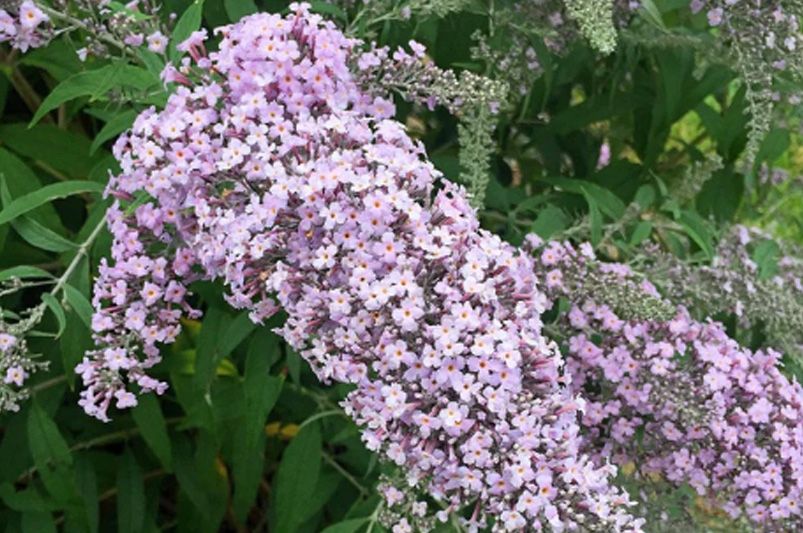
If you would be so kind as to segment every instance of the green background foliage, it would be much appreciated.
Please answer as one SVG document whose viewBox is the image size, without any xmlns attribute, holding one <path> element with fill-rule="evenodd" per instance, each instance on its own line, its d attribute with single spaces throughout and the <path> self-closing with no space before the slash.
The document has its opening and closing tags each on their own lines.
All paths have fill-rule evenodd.
<svg viewBox="0 0 803 533">
<path fill-rule="evenodd" d="M 59 297 L 45 296 L 49 311 L 29 344 L 51 367 L 33 382 L 33 397 L 18 412 L 0 416 L 0 526 L 7 531 L 245 531 L 322 531 L 341 533 L 380 528 L 375 522 L 378 498 L 373 488 L 383 466 L 360 442 L 358 430 L 337 407 L 348 388 L 318 384 L 304 362 L 271 331 L 283 317 L 260 329 L 227 307 L 217 285 L 202 282 L 193 288 L 205 313 L 203 321 L 189 321 L 155 374 L 171 384 L 163 397 L 143 396 L 135 409 L 117 413 L 108 425 L 85 416 L 78 405 L 74 368 L 90 345 L 91 283 L 100 259 L 108 254 L 109 238 L 105 231 L 85 247 L 109 202 L 98 193 L 116 168 L 110 145 L 144 107 L 164 103 L 166 95 L 158 78 L 162 60 L 145 52 L 135 62 L 97 59 L 82 64 L 75 55 L 76 41 L 61 37 L 45 48 L 22 55 L 4 52 L 0 82 L 0 161 L 3 209 L 0 213 L 0 279 L 45 273 L 58 277 L 72 264 Z M 539 47 L 544 72 L 521 100 L 503 113 L 493 139 L 492 174 L 480 214 L 483 224 L 516 244 L 528 233 L 589 238 L 610 260 L 630 257 L 649 239 L 690 261 L 709 262 L 722 228 L 737 221 L 758 223 L 785 238 L 799 241 L 803 232 L 803 193 L 790 187 L 771 187 L 756 180 L 760 164 L 778 164 L 795 173 L 803 164 L 803 151 L 799 137 L 780 124 L 768 134 L 752 168 L 742 169 L 738 161 L 747 139 L 744 92 L 727 66 L 702 62 L 691 48 L 660 48 L 624 38 L 615 54 L 603 58 L 580 42 L 560 58 Z M 433 16 L 379 24 L 376 36 L 380 42 L 399 46 L 414 37 L 426 44 L 433 60 L 442 67 L 485 71 L 469 54 L 471 32 L 487 24 L 480 8 L 437 18 Z M 457 120 L 443 110 L 425 111 L 400 101 L 398 118 L 425 143 L 433 162 L 452 180 L 461 181 Z M 198 27 L 222 25 L 258 9 L 280 11 L 286 3 L 270 0 L 207 0 L 204 4 L 165 0 L 165 12 L 180 12 L 174 42 Z M 717 153 L 723 166 L 689 196 L 678 195 L 694 164 L 706 161 Z M 20 310 L 38 304 L 44 292 L 35 287 L 3 298 L 3 308 Z M 682 5 L 668 1 L 655 3 L 658 15 L 668 24 L 678 23 Z M 609 142 L 617 156 L 607 167 L 596 168 L 602 142 Z M 316 8 L 342 22 L 348 15 L 338 8 L 318 1 Z M 776 254 L 761 252 L 769 270 Z"/>
</svg>

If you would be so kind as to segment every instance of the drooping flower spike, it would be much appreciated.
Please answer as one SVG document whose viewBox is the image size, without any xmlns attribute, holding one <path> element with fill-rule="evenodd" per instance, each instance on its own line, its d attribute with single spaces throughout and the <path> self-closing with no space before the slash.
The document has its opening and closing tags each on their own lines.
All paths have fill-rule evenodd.
<svg viewBox="0 0 803 533">
<path fill-rule="evenodd" d="M 588 400 L 582 419 L 583 449 L 603 461 L 612 460 L 619 465 L 634 463 L 644 479 L 653 473 L 676 485 L 688 484 L 734 518 L 744 516 L 763 531 L 795 531 L 803 528 L 800 504 L 803 487 L 803 388 L 778 370 L 780 355 L 772 350 L 750 351 L 729 338 L 722 325 L 714 321 L 700 322 L 692 319 L 686 309 L 679 305 L 672 319 L 622 319 L 621 312 L 586 295 L 579 297 L 575 287 L 556 282 L 546 290 L 552 299 L 567 296 L 573 306 L 559 327 L 567 338 L 567 368 L 574 391 Z M 633 285 L 635 278 L 625 265 L 597 263 L 586 247 L 584 254 L 567 243 L 551 242 L 536 254 L 538 273 L 559 272 L 570 279 L 591 278 L 599 268 L 619 279 L 619 286 Z M 660 298 L 648 283 L 640 283 L 646 299 Z"/>
<path fill-rule="evenodd" d="M 578 402 L 559 378 L 560 354 L 541 334 L 540 314 L 547 303 L 535 280 L 532 261 L 496 236 L 481 230 L 462 189 L 442 181 L 423 151 L 394 120 L 391 100 L 361 91 L 350 72 L 359 59 L 357 44 L 302 5 L 293 5 L 288 17 L 260 13 L 219 31 L 223 37 L 217 52 L 206 53 L 204 33 L 195 34 L 182 46 L 192 57 L 164 77 L 180 84 L 163 111 L 146 110 L 114 147 L 123 170 L 110 184 L 109 192 L 120 199 L 111 210 L 110 227 L 114 236 L 112 263 L 104 263 L 95 290 L 94 331 L 98 346 L 78 367 L 85 385 L 81 402 L 87 412 L 105 421 L 111 403 L 121 408 L 136 404 L 135 392 L 162 392 L 167 386 L 147 374 L 159 358 L 159 345 L 176 339 L 181 314 L 198 315 L 187 303 L 187 285 L 196 279 L 220 279 L 227 286 L 226 300 L 260 323 L 281 308 L 289 315 L 280 333 L 308 362 L 321 380 L 355 384 L 344 406 L 362 428 L 366 444 L 403 468 L 410 481 L 441 501 L 451 511 L 472 506 L 471 528 L 493 517 L 498 530 L 599 528 L 636 531 L 640 525 L 627 514 L 628 498 L 607 484 L 613 468 L 594 464 L 579 453 Z M 143 204 L 129 203 L 146 195 Z"/>
</svg>

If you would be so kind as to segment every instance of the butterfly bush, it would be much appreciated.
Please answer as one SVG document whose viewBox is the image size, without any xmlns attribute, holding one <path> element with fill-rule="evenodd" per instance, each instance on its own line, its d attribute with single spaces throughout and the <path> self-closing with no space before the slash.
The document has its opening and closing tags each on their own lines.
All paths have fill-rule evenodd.
<svg viewBox="0 0 803 533">
<path fill-rule="evenodd" d="M 710 316 L 722 311 L 734 314 L 741 327 L 748 329 L 760 325 L 769 345 L 799 359 L 803 351 L 803 266 L 800 250 L 794 247 L 778 245 L 762 230 L 739 225 L 731 229 L 718 243 L 715 258 L 710 265 L 689 265 L 653 245 L 644 247 L 638 267 L 656 280 L 660 288 L 673 301 L 704 310 Z M 755 262 L 761 257 L 778 257 L 772 268 Z"/>
<path fill-rule="evenodd" d="M 797 381 L 791 381 L 778 371 L 779 354 L 771 350 L 750 351 L 729 338 L 722 325 L 714 321 L 698 322 L 680 305 L 671 320 L 624 320 L 608 306 L 589 299 L 568 298 L 574 303 L 560 326 L 567 339 L 567 368 L 574 391 L 588 400 L 582 419 L 584 449 L 598 458 L 609 458 L 618 464 L 635 464 L 641 477 L 658 474 L 674 484 L 688 484 L 702 496 L 710 498 L 735 518 L 745 517 L 762 529 L 790 531 L 803 527 L 799 501 L 803 487 L 803 391 Z M 552 242 L 539 252 L 538 272 L 570 272 L 580 276 L 595 260 L 587 248 L 578 252 L 569 244 Z M 554 273 L 547 293 L 556 298 L 571 294 Z M 634 275 L 625 265 L 611 264 L 604 267 L 625 282 Z M 650 299 L 660 296 L 647 282 L 641 285 Z"/>
<path fill-rule="evenodd" d="M 745 159 L 751 161 L 758 151 L 761 141 L 770 129 L 773 119 L 773 109 L 778 102 L 784 100 L 793 108 L 800 105 L 800 94 L 789 82 L 800 82 L 803 71 L 803 61 L 800 53 L 801 41 L 800 18 L 803 8 L 798 0 L 785 1 L 773 0 L 769 1 L 751 0 L 736 2 L 729 0 L 692 0 L 689 7 L 693 13 L 705 13 L 708 26 L 716 29 L 719 39 L 725 46 L 747 89 L 747 97 L 751 119 Z"/>
<path fill-rule="evenodd" d="M 5 9 L 0 9 L 0 43 L 9 42 L 13 48 L 24 52 L 32 48 L 36 48 L 46 45 L 52 37 L 52 31 L 49 18 L 33 1 L 27 0 L 22 2 L 13 2 Z"/>
<path fill-rule="evenodd" d="M 473 525 L 493 514 L 497 529 L 520 530 L 526 524 L 558 530 L 583 526 L 635 530 L 640 525 L 626 514 L 627 498 L 607 483 L 613 467 L 594 464 L 579 453 L 578 402 L 559 378 L 560 354 L 541 334 L 540 314 L 547 303 L 535 280 L 532 261 L 494 235 L 480 229 L 463 189 L 442 181 L 419 143 L 412 140 L 393 117 L 393 102 L 362 91 L 350 72 L 359 61 L 358 44 L 302 5 L 293 4 L 289 17 L 259 13 L 216 31 L 223 37 L 216 52 L 207 53 L 205 31 L 196 32 L 179 47 L 189 54 L 179 68 L 167 68 L 163 78 L 178 85 L 163 111 L 147 109 L 114 147 L 123 172 L 111 180 L 108 191 L 118 199 L 110 211 L 109 226 L 114 237 L 111 262 L 103 262 L 95 288 L 93 328 L 97 346 L 77 368 L 85 385 L 80 402 L 88 414 L 107 421 L 109 406 L 124 408 L 136 404 L 135 393 L 164 392 L 166 385 L 148 374 L 160 359 L 159 345 L 175 340 L 182 315 L 199 316 L 188 302 L 188 284 L 199 279 L 222 279 L 227 301 L 259 324 L 282 308 L 288 316 L 279 333 L 308 361 L 320 380 L 354 384 L 343 406 L 362 427 L 365 444 L 404 468 L 411 485 L 422 486 L 452 511 L 473 504 Z"/>
</svg>

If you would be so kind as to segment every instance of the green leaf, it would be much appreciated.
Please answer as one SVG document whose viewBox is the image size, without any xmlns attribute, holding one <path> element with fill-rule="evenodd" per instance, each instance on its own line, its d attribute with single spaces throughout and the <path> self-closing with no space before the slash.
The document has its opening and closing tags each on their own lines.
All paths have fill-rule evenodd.
<svg viewBox="0 0 803 533">
<path fill-rule="evenodd" d="M 539 212 L 538 216 L 532 225 L 530 231 L 535 233 L 544 239 L 547 239 L 556 233 L 567 228 L 570 220 L 567 214 L 557 207 L 553 205 L 549 205 Z"/>
<path fill-rule="evenodd" d="M 11 222 L 11 224 L 14 229 L 25 241 L 34 246 L 41 249 L 54 252 L 63 252 L 77 248 L 75 244 L 30 218 L 26 216 Z M 12 202 L 10 192 L 6 181 L 4 175 L 0 175 L 0 205 L 7 206 Z"/>
<path fill-rule="evenodd" d="M 53 313 L 57 320 L 58 326 L 58 330 L 56 334 L 56 338 L 60 337 L 66 326 L 67 321 L 65 312 L 59 301 L 50 293 L 44 293 L 42 296 L 42 300 Z"/>
<path fill-rule="evenodd" d="M 353 533 L 359 530 L 369 519 L 368 517 L 349 519 L 332 525 L 324 529 L 321 533 Z"/>
<path fill-rule="evenodd" d="M 0 282 L 9 280 L 15 278 L 23 279 L 38 278 L 54 279 L 54 276 L 48 272 L 37 267 L 23 265 L 14 267 L 0 271 Z"/>
<path fill-rule="evenodd" d="M 0 224 L 6 223 L 21 215 L 26 213 L 53 200 L 66 197 L 77 194 L 88 193 L 101 193 L 104 189 L 104 185 L 89 181 L 69 181 L 48 185 L 37 190 L 15 199 L 0 212 Z"/>
<path fill-rule="evenodd" d="M 234 477 L 234 492 L 232 503 L 235 514 L 240 520 L 244 520 L 255 498 L 264 467 L 264 426 L 267 418 L 277 401 L 282 389 L 283 379 L 269 374 L 270 358 L 266 352 L 279 350 L 275 335 L 263 330 L 255 336 L 249 346 L 245 367 L 244 388 L 246 402 L 245 419 L 238 427 L 239 434 L 235 441 L 232 465 Z"/>
<path fill-rule="evenodd" d="M 66 315 L 66 326 L 60 337 L 59 342 L 62 362 L 68 385 L 72 389 L 74 385 L 77 375 L 74 370 L 83 358 L 86 352 L 94 347 L 94 344 L 91 337 L 91 329 L 85 325 L 79 317 L 77 313 L 71 313 Z"/>
<path fill-rule="evenodd" d="M 592 245 L 597 246 L 600 242 L 602 238 L 602 215 L 595 199 L 590 195 L 586 195 L 587 202 L 589 207 L 589 213 L 591 232 L 591 241 Z"/>
<path fill-rule="evenodd" d="M 683 211 L 680 215 L 678 221 L 684 228 L 689 237 L 696 243 L 705 254 L 708 259 L 714 258 L 714 248 L 712 243 L 713 237 L 705 222 L 697 213 L 690 211 Z"/>
<path fill-rule="evenodd" d="M 98 69 L 77 73 L 61 82 L 45 99 L 37 110 L 29 126 L 31 127 L 38 123 L 44 115 L 66 102 L 84 96 L 89 96 L 93 99 L 97 99 L 104 95 L 112 88 L 129 88 L 142 91 L 160 82 L 148 70 L 121 62 L 116 62 Z"/>
<path fill-rule="evenodd" d="M 145 14 L 140 11 L 131 9 L 125 5 L 119 2 L 115 1 L 108 2 L 108 6 L 112 11 L 123 14 L 128 18 L 138 21 L 146 21 L 153 18 L 153 17 Z"/>
<path fill-rule="evenodd" d="M 30 129 L 25 123 L 16 123 L 0 126 L 0 138 L 4 144 L 17 153 L 31 159 L 47 173 L 59 172 L 73 179 L 86 179 L 94 168 L 107 153 L 90 156 L 90 141 L 83 135 L 67 130 L 61 129 L 57 125 L 41 123 Z"/>
<path fill-rule="evenodd" d="M 327 1 L 317 0 L 310 1 L 311 7 L 311 11 L 336 18 L 342 21 L 346 21 L 348 18 L 346 12 L 338 6 Z"/>
<path fill-rule="evenodd" d="M 787 129 L 774 128 L 764 138 L 754 161 L 754 171 L 759 167 L 761 163 L 765 161 L 770 164 L 776 161 L 790 146 L 790 135 Z"/>
<path fill-rule="evenodd" d="M 0 500 L 9 509 L 21 512 L 38 512 L 50 510 L 54 505 L 52 501 L 46 500 L 36 487 L 31 487 L 17 492 L 10 482 L 0 484 Z"/>
<path fill-rule="evenodd" d="M 83 509 L 85 513 L 87 525 L 91 533 L 96 533 L 99 528 L 99 506 L 97 481 L 93 459 L 85 454 L 76 455 L 75 466 L 76 483 L 83 503 Z"/>
<path fill-rule="evenodd" d="M 11 222 L 13 229 L 28 243 L 37 248 L 48 251 L 60 253 L 76 249 L 78 245 L 47 228 L 27 216 L 22 216 Z"/>
<path fill-rule="evenodd" d="M 92 317 L 94 310 L 91 304 L 83 294 L 76 288 L 68 284 L 64 285 L 64 294 L 69 305 L 73 309 L 84 324 L 91 330 L 92 326 Z"/>
<path fill-rule="evenodd" d="M 587 198 L 593 198 L 602 212 L 614 220 L 618 220 L 623 215 L 626 208 L 622 200 L 609 190 L 594 183 L 587 181 L 574 178 L 550 177 L 544 177 L 539 180 L 556 186 L 568 192 L 582 195 Z"/>
<path fill-rule="evenodd" d="M 649 221 L 640 221 L 636 226 L 633 231 L 630 238 L 629 243 L 631 246 L 635 246 L 639 244 L 649 237 L 652 232 L 653 228 L 653 224 Z"/>
<path fill-rule="evenodd" d="M 172 37 L 169 47 L 168 56 L 171 61 L 175 61 L 180 55 L 176 47 L 186 40 L 192 33 L 200 28 L 202 20 L 204 0 L 194 0 L 192 4 L 188 7 L 179 19 L 172 33 Z"/>
<path fill-rule="evenodd" d="M 131 109 L 118 114 L 108 121 L 95 137 L 90 148 L 90 153 L 94 154 L 103 143 L 115 137 L 132 126 L 138 113 L 136 110 Z"/>
<path fill-rule="evenodd" d="M 144 482 L 140 468 L 131 452 L 127 449 L 120 462 L 117 473 L 117 512 L 118 532 L 123 533 L 141 533 L 144 519 L 145 505 Z"/>
<path fill-rule="evenodd" d="M 65 79 L 84 68 L 84 64 L 80 60 L 75 50 L 75 43 L 71 42 L 67 39 L 58 39 L 53 41 L 47 46 L 28 51 L 20 56 L 18 60 L 20 64 L 43 69 L 49 73 L 58 81 Z"/>
<path fill-rule="evenodd" d="M 235 22 L 247 15 L 257 12 L 258 8 L 252 0 L 224 0 L 224 5 L 228 16 L 231 22 Z"/>
<path fill-rule="evenodd" d="M 248 312 L 242 312 L 230 323 L 221 337 L 218 343 L 218 358 L 226 358 L 257 326 L 250 320 Z"/>
<path fill-rule="evenodd" d="M 643 17 L 659 29 L 666 31 L 666 26 L 664 22 L 660 11 L 653 1 L 654 0 L 643 0 L 641 3 L 642 9 L 638 11 Z"/>
<path fill-rule="evenodd" d="M 322 447 L 320 430 L 317 423 L 304 426 L 286 448 L 276 475 L 275 488 L 276 522 L 276 533 L 293 533 L 308 517 L 306 513 L 307 503 L 314 493 L 320 472 Z"/>
<path fill-rule="evenodd" d="M 752 257 L 753 261 L 758 265 L 758 275 L 759 279 L 765 280 L 773 277 L 778 272 L 778 260 L 781 254 L 780 248 L 776 242 L 772 240 L 764 240 L 758 244 L 753 252 Z"/>
<path fill-rule="evenodd" d="M 642 209 L 647 209 L 652 205 L 656 198 L 656 194 L 655 187 L 649 184 L 644 185 L 640 186 L 635 195 L 634 200 Z"/>
<path fill-rule="evenodd" d="M 57 529 L 51 513 L 43 512 L 27 512 L 22 515 L 21 527 L 22 525 L 22 533 L 56 533 Z"/>
<path fill-rule="evenodd" d="M 132 411 L 132 415 L 145 441 L 167 471 L 172 471 L 172 450 L 166 422 L 157 399 L 153 394 L 146 394 L 139 397 L 138 404 Z"/>
<path fill-rule="evenodd" d="M 5 179 L 11 198 L 19 197 L 38 190 L 42 187 L 39 177 L 18 157 L 4 147 L 0 147 L 0 173 Z M 58 230 L 62 228 L 61 220 L 53 205 L 46 204 L 27 214 L 38 222 L 52 230 Z"/>
<path fill-rule="evenodd" d="M 28 414 L 27 425 L 28 445 L 36 467 L 48 492 L 59 501 L 66 501 L 72 499 L 76 492 L 71 469 L 72 461 L 68 445 L 60 433 L 55 423 L 37 403 L 33 402 Z"/>
<path fill-rule="evenodd" d="M 196 349 L 195 368 L 195 381 L 203 390 L 207 390 L 215 374 L 215 369 L 218 363 L 222 359 L 219 355 L 217 344 L 225 330 L 228 317 L 220 307 L 212 306 L 207 312 L 202 324 Z"/>
</svg>

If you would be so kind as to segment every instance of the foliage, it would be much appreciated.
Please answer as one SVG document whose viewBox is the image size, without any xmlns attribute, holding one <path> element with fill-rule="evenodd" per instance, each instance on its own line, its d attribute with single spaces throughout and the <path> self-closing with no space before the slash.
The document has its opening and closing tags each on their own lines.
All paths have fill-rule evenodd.
<svg viewBox="0 0 803 533">
<path fill-rule="evenodd" d="M 380 531 L 402 518 L 446 532 L 463 528 L 475 507 L 439 509 L 440 495 L 406 489 L 409 473 L 363 443 L 365 431 L 344 411 L 355 385 L 319 382 L 314 367 L 274 331 L 286 332 L 287 314 L 277 313 L 256 326 L 232 301 L 221 281 L 189 279 L 192 311 L 177 322 L 175 343 L 158 346 L 159 363 L 149 369 L 162 393 L 120 398 L 108 424 L 86 416 L 78 405 L 83 383 L 75 368 L 93 348 L 93 282 L 111 251 L 108 208 L 117 199 L 130 219 L 155 195 L 100 194 L 122 169 L 111 148 L 144 110 L 162 109 L 192 71 L 189 61 L 205 57 L 197 29 L 223 26 L 257 11 L 288 14 L 288 2 L 277 0 L 144 0 L 138 3 L 73 1 L 0 2 L 0 63 L 0 426 L 0 523 L 9 531 L 193 530 Z M 627 321 L 667 321 L 680 304 L 695 325 L 711 317 L 724 325 L 712 330 L 725 345 L 751 351 L 783 350 L 783 363 L 769 371 L 775 384 L 803 374 L 799 309 L 803 306 L 799 107 L 799 1 L 753 3 L 646 1 L 642 2 L 459 0 L 313 1 L 313 10 L 353 37 L 363 39 L 364 64 L 351 66 L 361 90 L 375 97 L 394 94 L 395 115 L 445 178 L 469 189 L 482 227 L 513 245 L 533 245 L 534 237 L 590 243 L 601 263 L 587 271 L 537 272 L 555 306 L 542 314 L 544 335 L 561 343 L 567 357 L 580 357 L 570 345 L 569 302 L 594 300 Z M 618 481 L 641 504 L 631 511 L 647 518 L 645 530 L 764 530 L 751 518 L 733 522 L 717 503 L 664 476 L 639 476 L 644 465 L 621 460 Z M 588 336 L 607 351 L 618 336 L 601 326 Z M 417 516 L 418 497 L 442 512 Z M 609 262 L 625 264 L 630 277 L 623 283 Z M 680 376 L 679 382 L 702 373 L 698 368 Z M 223 37 L 210 31 L 210 49 Z M 512 515 L 488 518 L 518 524 Z M 554 294 L 558 283 L 573 296 Z M 169 259 L 174 249 L 155 250 Z"/>
</svg>

